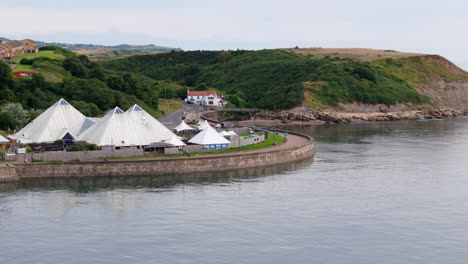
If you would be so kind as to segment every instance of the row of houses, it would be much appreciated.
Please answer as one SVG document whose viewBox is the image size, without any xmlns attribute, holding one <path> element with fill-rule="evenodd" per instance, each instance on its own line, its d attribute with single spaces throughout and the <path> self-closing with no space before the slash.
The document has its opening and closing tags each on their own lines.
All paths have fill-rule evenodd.
<svg viewBox="0 0 468 264">
<path fill-rule="evenodd" d="M 3 59 L 10 59 L 27 54 L 36 53 L 38 52 L 38 47 L 36 43 L 32 40 L 28 39 L 27 39 L 20 41 L 16 40 L 8 41 L 0 40 L 0 60 Z"/>
</svg>

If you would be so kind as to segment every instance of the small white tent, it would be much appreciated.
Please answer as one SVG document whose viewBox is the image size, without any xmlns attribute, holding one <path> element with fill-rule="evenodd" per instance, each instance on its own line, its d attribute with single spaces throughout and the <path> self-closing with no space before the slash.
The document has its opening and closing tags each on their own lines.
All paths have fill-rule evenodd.
<svg viewBox="0 0 468 264">
<path fill-rule="evenodd" d="M 228 132 L 223 130 L 224 131 L 219 132 L 220 135 L 226 137 L 226 136 L 229 137 L 232 135 Z"/>
<path fill-rule="evenodd" d="M 187 130 L 194 130 L 193 128 L 189 126 L 182 120 L 180 124 L 176 127 L 174 129 L 178 132 L 179 132 Z"/>
<path fill-rule="evenodd" d="M 0 136 L 0 143 L 9 143 L 10 141 L 6 138 L 1 135 Z"/>
<path fill-rule="evenodd" d="M 209 126 L 208 126 L 199 133 L 187 142 L 194 144 L 202 145 L 207 149 L 223 149 L 228 148 L 228 145 L 232 143 L 231 142 L 222 136 L 213 128 Z"/>
<path fill-rule="evenodd" d="M 69 134 L 75 137 L 81 132 L 84 122 L 85 124 L 86 117 L 66 101 L 62 98 L 46 110 L 40 115 L 19 131 L 12 137 L 21 143 L 28 143 L 51 142 L 62 139 L 64 135 Z"/>
<path fill-rule="evenodd" d="M 198 127 L 199 130 L 203 130 L 208 127 L 211 127 L 208 122 L 209 121 L 205 120 L 199 124 Z"/>
<path fill-rule="evenodd" d="M 169 139 L 163 142 L 166 143 L 171 144 L 173 146 L 177 146 L 177 147 L 181 146 L 185 146 L 186 144 L 183 142 L 181 140 L 178 136 L 175 135 L 173 136 Z"/>
</svg>

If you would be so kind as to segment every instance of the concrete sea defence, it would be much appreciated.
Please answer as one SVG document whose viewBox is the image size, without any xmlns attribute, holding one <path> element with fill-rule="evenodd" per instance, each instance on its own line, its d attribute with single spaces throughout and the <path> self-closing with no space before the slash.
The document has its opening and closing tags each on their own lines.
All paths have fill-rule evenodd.
<svg viewBox="0 0 468 264">
<path fill-rule="evenodd" d="M 23 178 L 78 177 L 143 176 L 152 176 L 170 174 L 183 174 L 197 172 L 230 170 L 240 168 L 246 168 L 259 167 L 277 164 L 294 162 L 307 159 L 313 157 L 316 151 L 315 145 L 310 137 L 298 133 L 290 132 L 287 143 L 277 146 L 251 151 L 246 151 L 235 153 L 205 155 L 192 157 L 140 159 L 97 161 L 61 162 L 22 164 L 10 164 L 0 167 L 0 181 L 17 181 Z"/>
</svg>

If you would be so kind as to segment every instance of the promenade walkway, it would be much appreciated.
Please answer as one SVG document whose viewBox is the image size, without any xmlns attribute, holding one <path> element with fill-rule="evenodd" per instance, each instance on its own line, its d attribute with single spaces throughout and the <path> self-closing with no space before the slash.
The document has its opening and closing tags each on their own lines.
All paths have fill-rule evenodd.
<svg viewBox="0 0 468 264">
<path fill-rule="evenodd" d="M 282 144 L 263 148 L 254 150 L 244 151 L 238 152 L 241 153 L 245 154 L 254 153 L 263 153 L 281 150 L 291 149 L 305 145 L 310 141 L 306 138 L 302 136 L 292 134 L 288 134 L 287 137 L 287 141 Z M 278 135 L 285 136 L 283 133 L 278 133 Z"/>
</svg>

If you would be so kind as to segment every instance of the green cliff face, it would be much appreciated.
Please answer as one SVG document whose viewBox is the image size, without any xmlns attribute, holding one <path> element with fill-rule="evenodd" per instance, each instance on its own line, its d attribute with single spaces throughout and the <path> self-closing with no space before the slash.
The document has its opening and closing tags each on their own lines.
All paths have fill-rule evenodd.
<svg viewBox="0 0 468 264">
<path fill-rule="evenodd" d="M 313 107 L 333 107 L 341 103 L 385 104 L 390 105 L 396 104 L 427 105 L 432 103 L 431 98 L 418 91 L 417 86 L 438 79 L 446 81 L 467 80 L 467 74 L 441 57 L 412 54 L 405 56 L 393 53 L 389 56 L 375 56 L 369 59 L 354 58 L 353 56 L 332 56 L 320 54 L 300 53 L 284 50 L 263 50 L 259 51 L 208 51 L 176 52 L 156 55 L 138 56 L 115 60 L 104 63 L 105 68 L 113 70 L 137 72 L 156 80 L 166 80 L 193 87 L 204 84 L 228 94 L 238 106 L 253 106 L 266 109 L 281 108 L 289 108 L 303 104 Z"/>
</svg>

